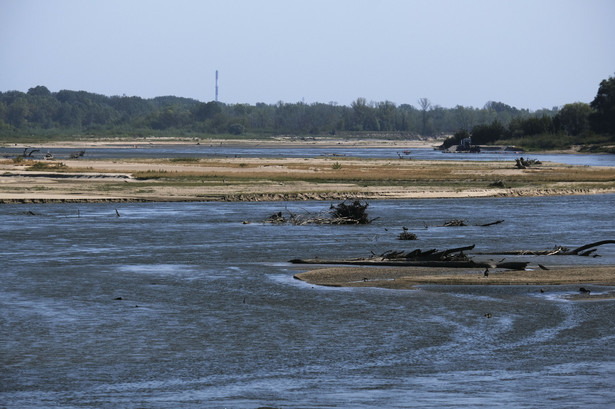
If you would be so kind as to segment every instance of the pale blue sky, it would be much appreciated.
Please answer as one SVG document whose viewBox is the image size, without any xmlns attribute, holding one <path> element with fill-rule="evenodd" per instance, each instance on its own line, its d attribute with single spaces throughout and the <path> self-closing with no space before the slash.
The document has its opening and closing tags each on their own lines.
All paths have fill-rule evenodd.
<svg viewBox="0 0 615 409">
<path fill-rule="evenodd" d="M 55 92 L 62 89 L 83 90 L 108 95 L 133 95 L 149 98 L 168 94 L 206 101 L 214 100 L 215 69 L 220 71 L 220 100 L 225 103 L 332 102 L 347 106 L 359 96 L 374 101 L 416 104 L 422 96 L 443 107 L 465 106 L 482 107 L 489 99 L 532 110 L 580 101 L 589 102 L 595 97 L 600 81 L 615 74 L 615 1 L 611 0 L 404 0 L 306 0 L 201 0 L 0 0 L 0 91 L 25 90 L 40 84 Z"/>
</svg>

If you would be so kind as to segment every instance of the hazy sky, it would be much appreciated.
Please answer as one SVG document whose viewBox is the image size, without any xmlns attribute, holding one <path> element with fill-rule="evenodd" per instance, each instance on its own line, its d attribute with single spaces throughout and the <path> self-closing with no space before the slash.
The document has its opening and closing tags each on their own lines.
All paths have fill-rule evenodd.
<svg viewBox="0 0 615 409">
<path fill-rule="evenodd" d="M 579 101 L 592 102 L 601 80 L 615 75 L 615 1 L 611 0 L 305 0 L 0 0 L 0 91 L 23 90 L 42 84 L 54 92 L 63 89 L 88 91 L 106 95 L 133 95 L 149 98 L 168 94 L 206 101 L 214 100 L 215 70 L 219 70 L 219 100 L 226 103 L 331 102 L 346 106 L 358 98 L 416 105 L 419 98 L 428 97 L 433 104 L 449 107 L 459 105 L 481 107 L 490 100 L 533 110 Z"/>
</svg>

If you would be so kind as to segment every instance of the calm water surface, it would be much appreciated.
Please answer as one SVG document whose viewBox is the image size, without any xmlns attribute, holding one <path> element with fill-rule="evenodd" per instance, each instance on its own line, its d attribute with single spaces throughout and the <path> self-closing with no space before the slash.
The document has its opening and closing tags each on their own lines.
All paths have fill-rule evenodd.
<svg viewBox="0 0 615 409">
<path fill-rule="evenodd" d="M 514 159 L 523 156 L 542 161 L 556 162 L 573 165 L 594 166 L 615 166 L 615 155 L 611 154 L 531 154 L 520 152 L 497 153 L 483 152 L 478 154 L 458 153 L 445 153 L 429 148 L 410 148 L 408 154 L 403 153 L 406 149 L 402 146 L 395 148 L 381 148 L 347 147 L 341 145 L 338 147 L 306 146 L 279 146 L 275 147 L 211 145 L 155 145 L 139 144 L 137 148 L 117 147 L 89 148 L 85 150 L 85 158 L 94 159 L 153 158 L 209 158 L 226 157 L 311 158 L 325 156 L 339 156 L 363 158 L 396 159 L 437 160 L 503 161 L 509 161 L 514 165 Z M 43 148 L 32 156 L 36 159 L 41 159 L 45 153 L 50 152 L 58 159 L 66 159 L 72 154 L 76 153 L 79 149 L 55 148 Z M 15 148 L 5 147 L 0 150 L 0 156 L 13 157 L 23 154 L 23 148 Z"/>
<path fill-rule="evenodd" d="M 615 302 L 569 302 L 562 297 L 578 291 L 578 286 L 546 287 L 544 295 L 534 286 L 494 287 L 462 287 L 428 286 L 406 291 L 315 287 L 291 278 L 302 269 L 286 262 L 296 257 L 357 257 L 391 250 L 448 248 L 476 243 L 478 250 L 548 249 L 556 245 L 573 247 L 615 236 L 615 195 L 569 197 L 391 201 L 370 201 L 369 215 L 376 220 L 369 226 L 277 226 L 259 223 L 274 212 L 323 212 L 330 204 L 321 202 L 0 205 L 0 363 L 0 406 L 9 408 L 170 407 L 255 408 L 262 406 L 293 408 L 408 408 L 479 407 L 548 408 L 607 407 L 615 401 Z M 615 246 L 599 247 L 600 258 L 531 258 L 547 265 L 574 263 L 615 264 Z M 465 219 L 471 225 L 505 219 L 503 224 L 486 227 L 436 227 L 453 218 Z M 403 224 L 420 237 L 418 241 L 396 241 Z M 589 286 L 593 292 L 607 291 L 603 286 Z"/>
</svg>

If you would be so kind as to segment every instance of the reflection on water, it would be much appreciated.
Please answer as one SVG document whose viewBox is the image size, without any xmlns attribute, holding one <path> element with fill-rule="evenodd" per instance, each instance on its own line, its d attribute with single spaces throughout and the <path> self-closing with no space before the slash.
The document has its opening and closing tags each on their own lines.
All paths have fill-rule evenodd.
<svg viewBox="0 0 615 409">
<path fill-rule="evenodd" d="M 261 406 L 290 407 L 468 407 L 487 406 L 563 408 L 584 406 L 605 407 L 615 400 L 615 302 L 566 302 L 561 295 L 578 291 L 576 286 L 546 287 L 544 295 L 534 286 L 490 287 L 426 286 L 410 291 L 316 287 L 291 278 L 301 268 L 285 262 L 295 257 L 358 257 L 391 249 L 444 248 L 472 244 L 485 251 L 508 249 L 542 249 L 560 245 L 572 247 L 613 237 L 615 195 L 538 198 L 392 201 L 372 201 L 368 210 L 374 222 L 367 226 L 275 226 L 258 222 L 281 210 L 319 212 L 329 206 L 321 202 L 262 203 L 201 203 L 4 205 L 0 207 L 1 267 L 0 327 L 1 333 L 0 403 L 7 407 L 220 407 L 253 408 Z M 615 264 L 615 247 L 602 246 L 597 259 L 562 258 L 561 263 Z M 396 239 L 403 224 L 418 235 L 418 241 L 402 242 Z M 465 219 L 471 226 L 451 228 L 435 227 L 450 219 Z M 501 219 L 506 222 L 486 228 L 473 225 Z"/>
</svg>

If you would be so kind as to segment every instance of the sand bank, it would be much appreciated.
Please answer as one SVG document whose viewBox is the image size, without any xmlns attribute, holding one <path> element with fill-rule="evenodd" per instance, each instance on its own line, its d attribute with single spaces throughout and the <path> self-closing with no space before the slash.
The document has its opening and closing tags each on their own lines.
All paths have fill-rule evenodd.
<svg viewBox="0 0 615 409">
<path fill-rule="evenodd" d="M 502 197 L 615 193 L 615 167 L 588 167 L 546 163 L 537 168 L 515 169 L 512 162 L 489 162 L 336 158 L 321 158 L 247 158 L 181 159 L 134 159 L 98 160 L 85 158 L 56 161 L 30 161 L 16 162 L 10 159 L 0 160 L 0 202 L 107 201 L 270 201 L 293 200 L 397 199 Z"/>
<path fill-rule="evenodd" d="M 378 148 L 433 148 L 442 144 L 443 139 L 425 137 L 410 139 L 390 139 L 347 137 L 349 138 L 323 137 L 313 138 L 307 137 L 277 136 L 269 139 L 222 139 L 176 138 L 153 137 L 129 139 L 117 138 L 106 138 L 65 141 L 52 141 L 41 144 L 31 143 L 5 143 L 3 147 L 22 148 L 44 145 L 43 149 L 61 148 L 76 149 L 99 148 L 107 147 L 132 149 L 137 148 L 176 145 L 193 145 L 235 147 L 275 147 L 282 148 L 305 147 L 341 147 Z"/>
<path fill-rule="evenodd" d="M 572 285 L 591 288 L 590 285 L 598 285 L 615 286 L 615 266 L 570 266 L 554 267 L 548 270 L 542 270 L 537 267 L 520 271 L 516 270 L 491 270 L 486 278 L 482 269 L 464 269 L 417 267 L 356 267 L 334 267 L 317 269 L 297 274 L 294 278 L 316 285 L 346 287 L 374 287 L 392 289 L 414 289 L 421 285 L 431 284 L 448 285 L 526 285 L 539 286 Z M 594 295 L 590 293 L 580 293 L 570 298 L 577 299 L 615 299 L 615 288 L 606 294 Z"/>
</svg>

